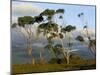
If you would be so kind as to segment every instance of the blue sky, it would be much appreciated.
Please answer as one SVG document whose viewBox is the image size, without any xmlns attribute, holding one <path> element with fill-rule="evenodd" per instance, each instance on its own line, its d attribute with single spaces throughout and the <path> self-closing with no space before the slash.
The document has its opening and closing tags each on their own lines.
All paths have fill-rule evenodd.
<svg viewBox="0 0 100 75">
<path fill-rule="evenodd" d="M 16 18 L 20 16 L 28 16 L 28 15 L 32 16 L 37 15 L 42 11 L 46 9 L 55 9 L 55 10 L 60 8 L 65 10 L 64 17 L 64 21 L 66 25 L 68 24 L 75 25 L 79 28 L 82 28 L 83 27 L 82 22 L 77 16 L 79 13 L 83 12 L 84 13 L 84 17 L 85 19 L 88 23 L 88 27 L 91 29 L 95 30 L 95 23 L 96 25 L 95 20 L 95 12 L 96 14 L 95 10 L 95 6 L 90 6 L 76 5 L 62 4 L 58 4 L 44 3 L 29 2 L 23 2 L 13 1 L 12 6 L 14 6 L 14 7 L 11 8 L 15 10 L 12 10 L 12 17 Z M 30 10 L 34 8 L 34 11 Z M 18 9 L 15 8 L 15 6 L 17 7 Z M 18 6 L 20 6 L 19 9 Z M 24 5 L 22 6 L 19 5 Z M 26 5 L 28 6 L 25 6 Z"/>
</svg>

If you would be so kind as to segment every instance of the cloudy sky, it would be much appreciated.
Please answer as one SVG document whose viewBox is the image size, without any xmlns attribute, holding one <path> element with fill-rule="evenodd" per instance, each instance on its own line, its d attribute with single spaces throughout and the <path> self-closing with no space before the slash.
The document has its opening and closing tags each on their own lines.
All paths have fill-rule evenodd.
<svg viewBox="0 0 100 75">
<path fill-rule="evenodd" d="M 55 10 L 60 8 L 65 10 L 64 17 L 65 24 L 70 24 L 75 25 L 79 28 L 80 28 L 84 27 L 82 25 L 82 21 L 77 17 L 78 13 L 84 12 L 85 16 L 84 17 L 85 19 L 88 23 L 88 27 L 93 30 L 95 30 L 95 6 L 90 6 L 76 5 L 62 4 L 56 4 L 44 3 L 30 2 L 23 2 L 13 1 L 12 4 L 12 20 L 13 24 L 15 22 L 17 22 L 17 18 L 20 16 L 33 16 L 37 15 L 43 11 L 43 10 L 48 9 L 55 9 Z"/>
</svg>

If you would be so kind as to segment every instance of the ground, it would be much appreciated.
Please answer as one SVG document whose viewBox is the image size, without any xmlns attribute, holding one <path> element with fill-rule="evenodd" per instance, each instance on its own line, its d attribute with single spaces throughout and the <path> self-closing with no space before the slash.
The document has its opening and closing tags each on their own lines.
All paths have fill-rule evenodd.
<svg viewBox="0 0 100 75">
<path fill-rule="evenodd" d="M 96 61 L 93 59 L 89 60 L 77 60 L 77 62 L 73 60 L 70 61 L 70 64 L 62 63 L 59 64 L 57 63 L 52 62 L 54 63 L 49 62 L 51 63 L 39 64 L 33 64 L 35 65 L 31 64 L 18 64 L 20 65 L 16 64 L 13 64 L 12 67 L 12 75 L 19 74 L 23 74 L 27 73 L 25 74 L 30 73 L 35 73 L 50 72 L 64 71 L 68 71 L 81 70 L 85 70 L 96 69 Z"/>
</svg>

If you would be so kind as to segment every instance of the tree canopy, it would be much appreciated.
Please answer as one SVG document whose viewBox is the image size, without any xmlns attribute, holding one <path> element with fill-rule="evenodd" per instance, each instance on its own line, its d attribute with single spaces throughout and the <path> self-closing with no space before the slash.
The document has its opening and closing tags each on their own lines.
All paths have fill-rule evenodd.
<svg viewBox="0 0 100 75">
<path fill-rule="evenodd" d="M 65 27 L 60 30 L 65 33 L 65 32 L 69 32 L 76 29 L 76 27 L 71 25 L 69 25 Z"/>
<path fill-rule="evenodd" d="M 64 13 L 66 11 L 63 9 L 60 9 L 56 10 L 56 13 Z"/>
<path fill-rule="evenodd" d="M 25 16 L 23 17 L 19 17 L 18 20 L 18 24 L 19 26 L 23 26 L 24 28 L 25 24 L 33 24 L 33 20 L 34 18 L 30 16 Z"/>
<path fill-rule="evenodd" d="M 83 37 L 79 35 L 79 36 L 76 37 L 76 41 L 77 40 L 81 42 L 84 42 L 84 38 Z"/>
<path fill-rule="evenodd" d="M 19 26 L 23 26 L 24 28 L 25 24 L 27 25 L 30 24 L 34 24 L 35 22 L 39 23 L 43 21 L 43 17 L 40 15 L 38 16 L 33 16 L 35 17 L 29 16 L 19 17 L 18 20 L 18 24 Z"/>
</svg>

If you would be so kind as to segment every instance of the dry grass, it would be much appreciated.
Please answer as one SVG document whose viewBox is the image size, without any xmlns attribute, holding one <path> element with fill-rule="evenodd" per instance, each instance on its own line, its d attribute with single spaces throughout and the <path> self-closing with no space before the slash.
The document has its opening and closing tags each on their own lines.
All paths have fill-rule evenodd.
<svg viewBox="0 0 100 75">
<path fill-rule="evenodd" d="M 96 61 L 94 60 L 76 60 L 72 59 L 74 60 L 70 60 L 70 64 L 67 64 L 63 62 L 64 63 L 59 64 L 55 63 L 41 64 L 33 64 L 35 65 L 31 64 L 18 64 L 20 65 L 16 64 L 12 65 L 12 73 L 13 75 L 18 74 L 31 73 L 35 73 L 50 72 L 65 71 L 81 70 L 96 69 Z"/>
</svg>

